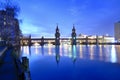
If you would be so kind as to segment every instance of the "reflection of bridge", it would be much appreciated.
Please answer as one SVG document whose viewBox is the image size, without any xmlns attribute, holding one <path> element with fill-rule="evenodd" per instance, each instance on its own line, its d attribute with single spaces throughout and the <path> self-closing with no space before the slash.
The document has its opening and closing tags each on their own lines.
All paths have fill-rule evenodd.
<svg viewBox="0 0 120 80">
<path fill-rule="evenodd" d="M 21 41 L 21 45 L 32 45 L 36 43 L 39 45 L 40 43 L 41 45 L 43 40 L 44 44 L 51 44 L 55 45 L 55 38 L 47 38 L 41 39 L 43 38 L 38 38 L 24 37 L 26 38 L 22 38 Z M 113 43 L 105 39 L 106 38 L 99 37 L 93 38 L 88 37 L 84 38 L 76 38 L 77 45 L 78 44 L 113 44 Z M 71 44 L 71 39 L 73 38 L 68 38 L 70 37 L 66 38 L 60 38 L 60 44 Z"/>
</svg>

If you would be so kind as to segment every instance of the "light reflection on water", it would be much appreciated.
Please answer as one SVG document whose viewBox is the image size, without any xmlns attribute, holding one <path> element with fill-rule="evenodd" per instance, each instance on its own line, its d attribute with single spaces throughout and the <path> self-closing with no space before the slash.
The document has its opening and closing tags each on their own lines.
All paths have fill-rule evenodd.
<svg viewBox="0 0 120 80">
<path fill-rule="evenodd" d="M 83 59 L 98 60 L 106 62 L 119 63 L 120 63 L 120 46 L 118 45 L 83 45 L 71 46 L 71 45 L 57 46 L 57 47 L 50 45 L 42 47 L 40 46 L 30 46 L 32 47 L 25 46 L 21 47 L 22 56 L 26 56 L 30 58 L 30 59 L 34 59 L 40 56 L 55 56 L 56 58 L 57 63 L 59 63 L 61 57 L 67 57 L 71 59 L 72 59 L 73 63 L 74 62 L 79 59 Z"/>
</svg>

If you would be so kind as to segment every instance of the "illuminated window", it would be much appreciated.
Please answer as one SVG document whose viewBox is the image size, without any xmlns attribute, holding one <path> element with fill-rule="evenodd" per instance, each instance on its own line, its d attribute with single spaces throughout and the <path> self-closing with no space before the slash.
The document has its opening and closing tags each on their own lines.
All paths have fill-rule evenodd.
<svg viewBox="0 0 120 80">
<path fill-rule="evenodd" d="M 75 37 L 74 38 L 75 40 Z"/>
<path fill-rule="evenodd" d="M 6 25 L 6 22 L 4 22 L 4 25 Z"/>
</svg>

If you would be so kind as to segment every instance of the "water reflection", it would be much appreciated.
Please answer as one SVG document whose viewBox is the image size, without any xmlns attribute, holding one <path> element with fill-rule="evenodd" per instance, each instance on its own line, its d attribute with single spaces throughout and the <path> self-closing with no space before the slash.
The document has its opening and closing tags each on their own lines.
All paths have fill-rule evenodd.
<svg viewBox="0 0 120 80">
<path fill-rule="evenodd" d="M 102 49 L 103 51 L 102 47 L 104 46 L 100 45 L 99 46 L 99 54 L 100 60 L 103 60 L 103 54 L 102 51 L 103 53 Z"/>
<path fill-rule="evenodd" d="M 82 49 L 83 51 L 82 45 L 79 45 L 80 49 L 79 50 L 80 54 L 80 58 L 83 58 L 83 54 Z"/>
<path fill-rule="evenodd" d="M 60 48 L 60 56 L 64 55 L 62 54 L 63 52 L 62 53 L 63 49 L 61 45 Z"/>
<path fill-rule="evenodd" d="M 44 45 L 43 47 L 42 45 L 41 50 L 42 55 L 44 55 Z"/>
<path fill-rule="evenodd" d="M 39 54 L 39 46 L 34 46 L 35 52 L 35 54 Z"/>
<path fill-rule="evenodd" d="M 116 53 L 117 61 L 120 61 L 120 46 L 118 45 L 116 45 L 115 48 Z"/>
<path fill-rule="evenodd" d="M 73 45 L 72 48 L 72 59 L 73 63 L 75 63 L 77 58 L 76 47 L 76 45 Z"/>
<path fill-rule="evenodd" d="M 73 48 L 69 47 L 68 50 L 69 51 L 68 56 L 70 58 L 72 58 L 72 49 Z"/>
<path fill-rule="evenodd" d="M 90 58 L 92 61 L 94 58 L 94 45 L 90 45 L 92 46 L 89 46 Z"/>
<path fill-rule="evenodd" d="M 25 46 L 21 47 L 21 50 L 22 56 L 26 56 L 31 55 L 30 58 L 34 57 L 35 55 L 38 56 L 43 56 L 43 55 L 46 56 L 55 56 L 56 62 L 59 63 L 60 61 L 60 57 L 68 57 L 73 60 L 71 61 L 74 63 L 77 61 L 75 60 L 82 59 L 98 60 L 102 61 L 116 63 L 116 62 L 120 63 L 120 46 L 118 45 L 114 46 L 116 45 L 85 45 L 73 46 L 69 45 L 59 46 L 55 46 L 49 45 L 44 47 L 36 46 L 30 46 L 32 47 Z M 41 54 L 41 55 L 37 55 L 40 54 Z"/>
<path fill-rule="evenodd" d="M 29 54 L 31 57 L 31 46 L 29 46 Z"/>
<path fill-rule="evenodd" d="M 52 48 L 51 50 L 52 46 L 50 45 L 48 45 L 48 54 L 51 55 L 52 55 L 52 50 L 51 52 Z"/>
<path fill-rule="evenodd" d="M 111 62 L 115 63 L 117 61 L 116 50 L 115 52 L 115 47 L 116 46 L 112 45 L 111 54 L 110 59 L 111 57 Z"/>
<path fill-rule="evenodd" d="M 29 54 L 29 46 L 24 46 L 23 49 L 23 53 L 28 54 Z"/>
<path fill-rule="evenodd" d="M 88 59 L 90 54 L 88 53 L 90 53 L 89 49 L 89 45 L 85 45 L 84 50 L 83 48 L 84 52 L 83 50 L 84 58 L 87 59 Z"/>
<path fill-rule="evenodd" d="M 57 46 L 55 47 L 56 57 L 55 55 L 56 59 L 57 65 L 60 61 L 60 55 L 59 50 L 59 46 Z"/>
<path fill-rule="evenodd" d="M 68 51 L 69 47 L 66 43 L 64 46 L 63 44 L 64 51 L 63 49 L 64 54 L 62 55 L 67 56 L 68 56 Z"/>
</svg>

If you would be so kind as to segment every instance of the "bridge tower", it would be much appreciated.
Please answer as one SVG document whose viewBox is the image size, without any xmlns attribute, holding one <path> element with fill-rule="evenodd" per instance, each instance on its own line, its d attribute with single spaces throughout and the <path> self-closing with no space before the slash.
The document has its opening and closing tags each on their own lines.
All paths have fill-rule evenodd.
<svg viewBox="0 0 120 80">
<path fill-rule="evenodd" d="M 55 43 L 56 47 L 58 45 L 60 45 L 60 35 L 58 25 L 57 26 L 55 36 Z"/>
<path fill-rule="evenodd" d="M 72 40 L 71 44 L 74 45 L 76 45 L 76 30 L 73 24 L 72 35 L 71 33 Z"/>
<path fill-rule="evenodd" d="M 85 43 L 87 46 L 88 42 L 88 36 L 86 36 L 86 41 Z"/>
</svg>

